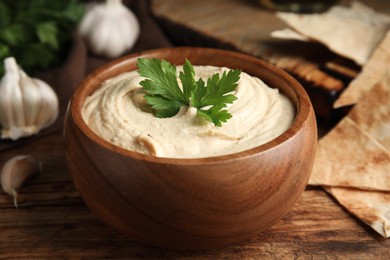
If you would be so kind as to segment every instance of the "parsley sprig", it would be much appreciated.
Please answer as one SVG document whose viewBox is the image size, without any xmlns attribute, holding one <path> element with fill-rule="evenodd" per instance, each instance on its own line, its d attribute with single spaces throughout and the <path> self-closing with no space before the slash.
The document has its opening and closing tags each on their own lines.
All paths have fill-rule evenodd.
<svg viewBox="0 0 390 260">
<path fill-rule="evenodd" d="M 187 58 L 179 75 L 182 87 L 180 88 L 177 78 L 176 67 L 167 61 L 155 58 L 151 59 L 143 58 L 139 58 L 137 65 L 139 69 L 138 73 L 146 79 L 139 83 L 147 93 L 145 96 L 146 102 L 151 105 L 156 117 L 164 118 L 173 116 L 177 114 L 182 106 L 191 106 L 197 108 L 197 115 L 213 123 L 217 126 L 221 126 L 223 121 L 224 123 L 233 116 L 226 109 L 227 104 L 232 103 L 238 98 L 231 93 L 237 88 L 241 70 L 233 70 L 225 71 L 221 74 L 217 73 L 208 78 L 206 83 L 201 77 L 196 81 L 194 68 Z"/>
<path fill-rule="evenodd" d="M 0 0 L 0 78 L 4 72 L 3 58 L 11 57 L 15 57 L 19 64 L 29 75 L 47 68 L 58 65 L 65 60 L 71 47 L 72 33 L 85 12 L 85 1 L 75 0 L 62 1 L 44 0 L 35 1 L 27 0 Z"/>
</svg>

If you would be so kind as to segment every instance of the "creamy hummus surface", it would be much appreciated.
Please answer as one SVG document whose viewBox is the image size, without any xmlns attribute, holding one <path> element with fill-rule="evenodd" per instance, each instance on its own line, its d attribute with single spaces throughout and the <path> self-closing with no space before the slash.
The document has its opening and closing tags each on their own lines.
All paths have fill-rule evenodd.
<svg viewBox="0 0 390 260">
<path fill-rule="evenodd" d="M 259 79 L 242 72 L 235 92 L 233 93 L 238 99 L 226 107 L 233 116 L 226 123 L 222 123 L 222 127 L 216 127 L 213 123 L 200 119 L 196 114 L 196 109 L 191 107 L 182 107 L 178 114 L 170 118 L 158 118 L 153 115 L 143 97 L 144 92 L 139 82 L 145 79 L 139 75 L 137 71 L 131 71 L 105 81 L 99 89 L 86 99 L 83 109 L 82 115 L 86 123 L 95 133 L 111 143 L 129 150 L 159 157 L 182 158 L 193 158 L 208 157 L 229 154 L 250 149 L 265 143 L 277 137 L 287 130 L 293 122 L 296 113 L 295 108 L 291 101 L 276 89 L 270 88 Z M 229 69 L 210 66 L 194 66 L 196 78 L 206 79 L 216 73 L 220 73 Z M 183 67 L 177 67 L 178 73 Z"/>
</svg>

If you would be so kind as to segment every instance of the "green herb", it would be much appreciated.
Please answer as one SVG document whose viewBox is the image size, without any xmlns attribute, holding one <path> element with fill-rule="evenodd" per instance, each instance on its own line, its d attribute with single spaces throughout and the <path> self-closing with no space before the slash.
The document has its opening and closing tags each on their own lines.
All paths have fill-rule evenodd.
<svg viewBox="0 0 390 260">
<path fill-rule="evenodd" d="M 58 64 L 65 59 L 66 54 L 69 49 L 71 40 L 71 33 L 84 13 L 84 5 L 75 0 L 62 1 L 58 0 L 0 0 L 0 76 L 4 74 L 4 69 L 2 60 L 7 57 L 13 56 L 28 74 L 36 71 L 48 68 L 50 66 Z"/>
<path fill-rule="evenodd" d="M 194 69 L 190 62 L 186 59 L 182 70 L 178 76 L 182 84 L 182 88 L 180 88 L 177 78 L 176 67 L 165 60 L 140 58 L 138 60 L 139 74 L 147 79 L 139 83 L 147 92 L 145 98 L 148 104 L 150 104 L 155 112 L 155 116 L 163 118 L 171 117 L 177 114 L 182 106 L 191 106 L 197 108 L 197 115 L 212 122 L 217 126 L 221 126 L 222 122 L 225 122 L 233 116 L 225 109 L 228 103 L 232 103 L 238 98 L 231 93 L 237 88 L 241 70 L 232 70 L 226 71 L 221 75 L 217 73 L 207 79 L 206 84 L 201 78 L 195 81 L 195 74 Z"/>
</svg>

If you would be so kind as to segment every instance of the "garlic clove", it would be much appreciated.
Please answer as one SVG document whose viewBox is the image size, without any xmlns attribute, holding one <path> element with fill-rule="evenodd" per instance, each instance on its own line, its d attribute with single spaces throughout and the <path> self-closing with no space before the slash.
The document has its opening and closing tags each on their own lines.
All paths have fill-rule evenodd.
<svg viewBox="0 0 390 260">
<path fill-rule="evenodd" d="M 13 57 L 9 57 L 4 60 L 5 69 L 5 73 L 0 82 L 0 117 L 1 133 L 0 137 L 3 139 L 8 138 L 14 140 L 36 134 L 41 130 L 49 126 L 57 119 L 59 112 L 59 101 L 57 96 L 53 89 L 48 84 L 41 80 L 29 77 L 17 64 Z"/>
<path fill-rule="evenodd" d="M 7 161 L 4 165 L 1 171 L 0 175 L 1 186 L 3 190 L 14 198 L 14 204 L 17 208 L 17 203 L 18 191 L 23 185 L 27 181 L 34 177 L 38 176 L 41 171 L 41 164 L 35 160 L 32 156 L 28 155 L 20 155 L 12 158 Z"/>
<path fill-rule="evenodd" d="M 22 94 L 19 85 L 20 77 L 15 59 L 8 59 L 8 58 L 4 60 L 4 65 L 5 73 L 3 77 L 0 82 L 0 109 L 1 119 L 0 123 L 4 129 L 10 128 L 13 126 L 22 124 L 24 116 L 24 111 L 15 111 L 12 107 L 23 107 Z"/>
<path fill-rule="evenodd" d="M 42 84 L 37 84 L 39 93 L 40 93 L 41 101 L 39 113 L 37 113 L 33 124 L 39 127 L 38 131 L 51 125 L 57 118 L 59 114 L 59 109 L 49 109 L 49 111 L 47 111 L 48 108 L 52 108 L 54 107 L 58 108 L 59 104 L 58 99 L 56 93 L 49 87 L 48 89 L 48 85 Z M 39 82 L 36 78 L 34 82 Z M 50 89 L 51 91 L 48 90 Z"/>
<path fill-rule="evenodd" d="M 25 120 L 25 124 L 28 125 L 33 125 L 34 123 L 34 118 L 35 116 L 39 111 L 41 109 L 39 105 L 35 104 L 40 104 L 41 98 L 41 96 L 38 90 L 39 86 L 34 80 L 30 80 L 26 75 L 22 75 L 21 79 L 20 80 L 21 85 L 30 84 L 30 87 L 27 87 L 21 88 L 23 99 L 23 104 L 24 104 L 23 108 Z"/>
<path fill-rule="evenodd" d="M 107 0 L 106 3 L 95 4 L 89 7 L 80 23 L 78 30 L 81 35 L 86 39 L 88 45 L 93 53 L 107 57 L 114 58 L 119 56 L 132 48 L 139 36 L 140 28 L 137 18 L 127 7 L 123 5 L 121 0 Z"/>
</svg>

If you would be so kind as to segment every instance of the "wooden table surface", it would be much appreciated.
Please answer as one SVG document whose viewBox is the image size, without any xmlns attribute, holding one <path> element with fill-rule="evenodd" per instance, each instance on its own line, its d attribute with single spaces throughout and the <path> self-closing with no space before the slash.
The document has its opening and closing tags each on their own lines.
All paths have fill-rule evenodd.
<svg viewBox="0 0 390 260">
<path fill-rule="evenodd" d="M 64 143 L 61 133 L 56 133 L 20 147 L 0 153 L 0 164 L 10 157 L 20 154 L 31 154 L 43 164 L 43 174 L 32 181 L 22 189 L 19 198 L 19 207 L 15 209 L 12 199 L 6 194 L 0 191 L 0 258 L 30 258 L 41 259 L 66 257 L 95 259 L 100 258 L 190 258 L 264 258 L 297 258 L 304 259 L 313 257 L 317 259 L 353 258 L 358 259 L 366 258 L 385 259 L 390 255 L 390 241 L 382 238 L 342 208 L 322 189 L 309 187 L 291 211 L 267 231 L 245 243 L 216 250 L 200 252 L 180 252 L 153 248 L 130 240 L 98 219 L 85 205 L 75 189 L 67 169 L 64 154 Z"/>
<path fill-rule="evenodd" d="M 19 207 L 15 209 L 12 198 L 0 191 L 0 259 L 25 257 L 30 259 L 85 258 L 91 259 L 104 258 L 172 258 L 207 258 L 212 259 L 223 258 L 227 259 L 238 258 L 305 259 L 309 258 L 322 259 L 350 258 L 359 259 L 386 259 L 390 254 L 390 241 L 382 238 L 363 223 L 348 213 L 322 189 L 308 187 L 292 210 L 267 231 L 243 244 L 216 250 L 199 252 L 175 251 L 153 248 L 130 240 L 100 221 L 85 205 L 75 189 L 67 170 L 64 154 L 64 143 L 61 133 L 57 133 L 0 154 L 0 164 L 12 156 L 22 154 L 30 154 L 43 163 L 43 174 L 31 182 L 21 190 L 19 198 Z"/>
<path fill-rule="evenodd" d="M 66 166 L 62 133 L 58 132 L 41 138 L 35 141 L 0 153 L 0 165 L 13 156 L 23 154 L 30 154 L 43 163 L 43 174 L 32 181 L 20 191 L 18 208 L 14 207 L 12 198 L 0 190 L 0 259 L 51 259 L 74 258 L 97 259 L 108 258 L 131 259 L 155 259 L 159 258 L 180 259 L 200 258 L 205 259 L 352 259 L 390 259 L 390 240 L 383 238 L 345 210 L 321 188 L 308 187 L 292 210 L 267 231 L 242 244 L 216 250 L 195 252 L 166 250 L 150 247 L 131 240 L 105 224 L 88 209 L 76 191 Z"/>
</svg>

